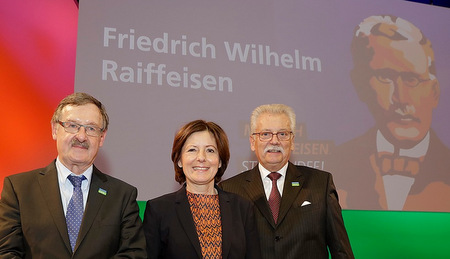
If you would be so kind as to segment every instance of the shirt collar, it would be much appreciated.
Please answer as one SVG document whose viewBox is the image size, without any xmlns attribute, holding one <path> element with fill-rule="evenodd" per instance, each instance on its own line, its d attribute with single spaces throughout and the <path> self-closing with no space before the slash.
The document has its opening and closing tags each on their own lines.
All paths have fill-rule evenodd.
<svg viewBox="0 0 450 259">
<path fill-rule="evenodd" d="M 428 132 L 422 141 L 421 141 L 415 146 L 410 149 L 400 149 L 399 151 L 399 155 L 414 158 L 419 158 L 425 156 L 427 152 L 429 146 L 430 138 L 430 133 Z M 388 152 L 394 154 L 395 150 L 395 149 L 394 145 L 389 142 L 382 134 L 380 130 L 378 130 L 377 133 L 376 138 L 377 152 Z"/>
<path fill-rule="evenodd" d="M 56 160 L 56 165 L 58 176 L 58 177 L 60 184 L 64 184 L 66 181 L 68 176 L 72 174 L 72 175 L 76 175 L 70 171 L 67 167 L 65 167 L 59 159 L 59 155 Z M 82 174 L 80 174 L 85 176 L 87 180 L 88 185 L 89 184 L 91 180 L 93 171 L 93 165 L 90 165 Z"/>
<path fill-rule="evenodd" d="M 258 167 L 260 172 L 261 178 L 261 179 L 265 179 L 265 177 L 269 177 L 268 176 L 271 172 L 262 166 L 261 163 L 258 163 Z M 288 163 L 286 163 L 281 169 L 276 172 L 280 173 L 282 176 L 286 176 L 287 166 L 288 168 Z"/>
</svg>

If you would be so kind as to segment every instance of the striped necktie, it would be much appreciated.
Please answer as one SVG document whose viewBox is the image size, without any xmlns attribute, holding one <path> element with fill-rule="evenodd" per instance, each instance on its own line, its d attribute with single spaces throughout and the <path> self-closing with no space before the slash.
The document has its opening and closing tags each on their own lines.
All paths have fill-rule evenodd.
<svg viewBox="0 0 450 259">
<path fill-rule="evenodd" d="M 282 175 L 276 172 L 273 172 L 268 175 L 272 182 L 272 189 L 268 201 L 270 209 L 271 209 L 273 218 L 275 223 L 277 223 L 277 222 L 281 200 L 281 196 L 277 186 L 277 181 L 281 176 Z"/>
</svg>

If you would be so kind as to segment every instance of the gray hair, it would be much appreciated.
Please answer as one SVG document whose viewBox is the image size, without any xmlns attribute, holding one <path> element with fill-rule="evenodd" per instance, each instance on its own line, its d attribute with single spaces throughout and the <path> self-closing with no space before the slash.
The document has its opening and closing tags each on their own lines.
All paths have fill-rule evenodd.
<svg viewBox="0 0 450 259">
<path fill-rule="evenodd" d="M 296 116 L 294 110 L 290 107 L 286 105 L 282 104 L 268 104 L 264 105 L 261 105 L 254 109 L 251 115 L 250 123 L 250 127 L 251 133 L 255 133 L 256 126 L 257 120 L 260 115 L 265 113 L 276 114 L 284 114 L 288 116 L 290 123 L 291 131 L 295 131 L 296 120 Z"/>
<path fill-rule="evenodd" d="M 52 117 L 51 122 L 57 124 L 60 119 L 63 108 L 69 105 L 75 106 L 79 106 L 87 104 L 92 104 L 96 105 L 99 109 L 102 117 L 103 123 L 102 129 L 104 131 L 108 129 L 109 121 L 109 117 L 107 113 L 104 105 L 98 100 L 92 96 L 86 93 L 73 93 L 62 100 L 57 107 Z"/>
</svg>

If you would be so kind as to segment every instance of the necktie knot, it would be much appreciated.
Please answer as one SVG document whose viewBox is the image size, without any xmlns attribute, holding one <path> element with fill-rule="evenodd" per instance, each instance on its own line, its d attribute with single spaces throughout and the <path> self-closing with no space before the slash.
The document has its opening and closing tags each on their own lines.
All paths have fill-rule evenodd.
<svg viewBox="0 0 450 259">
<path fill-rule="evenodd" d="M 273 181 L 277 181 L 281 176 L 282 175 L 277 172 L 272 172 L 268 175 L 269 179 L 271 179 Z"/>
<path fill-rule="evenodd" d="M 86 179 L 86 177 L 84 175 L 80 176 L 69 175 L 68 178 L 68 179 L 72 184 L 75 187 L 81 187 L 82 181 Z"/>
</svg>

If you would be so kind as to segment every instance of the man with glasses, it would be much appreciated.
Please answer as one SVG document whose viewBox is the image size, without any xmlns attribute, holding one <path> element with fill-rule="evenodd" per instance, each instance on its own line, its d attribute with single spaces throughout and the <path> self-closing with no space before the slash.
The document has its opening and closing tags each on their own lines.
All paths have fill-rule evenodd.
<svg viewBox="0 0 450 259">
<path fill-rule="evenodd" d="M 129 258 L 146 258 L 145 240 L 136 200 L 137 192 L 136 188 L 124 182 L 102 173 L 93 164 L 99 149 L 103 145 L 108 128 L 109 119 L 103 104 L 93 97 L 84 93 L 75 93 L 63 99 L 58 106 L 51 121 L 52 135 L 56 142 L 58 157 L 46 167 L 28 172 L 5 177 L 0 203 L 0 258 L 110 258 L 114 257 Z"/>
<path fill-rule="evenodd" d="M 251 148 L 255 153 L 259 163 L 252 169 L 224 181 L 219 184 L 224 190 L 238 194 L 248 199 L 254 203 L 256 221 L 259 232 L 263 259 L 292 259 L 303 258 L 328 259 L 330 253 L 332 258 L 354 258 L 341 213 L 335 186 L 331 174 L 320 170 L 302 166 L 297 166 L 289 162 L 291 151 L 294 150 L 295 114 L 291 107 L 281 104 L 271 104 L 257 107 L 251 115 L 251 135 L 249 139 Z"/>
<path fill-rule="evenodd" d="M 375 120 L 375 126 L 359 137 L 339 146 L 332 155 L 334 161 L 331 167 L 342 190 L 339 190 L 342 207 L 352 209 L 364 209 L 450 211 L 450 151 L 439 139 L 431 128 L 432 114 L 439 102 L 440 92 L 439 82 L 436 76 L 435 58 L 431 43 L 417 27 L 404 19 L 393 16 L 370 16 L 355 28 L 354 35 L 351 47 L 354 65 L 351 75 L 352 82 L 360 99 L 367 105 Z"/>
</svg>

